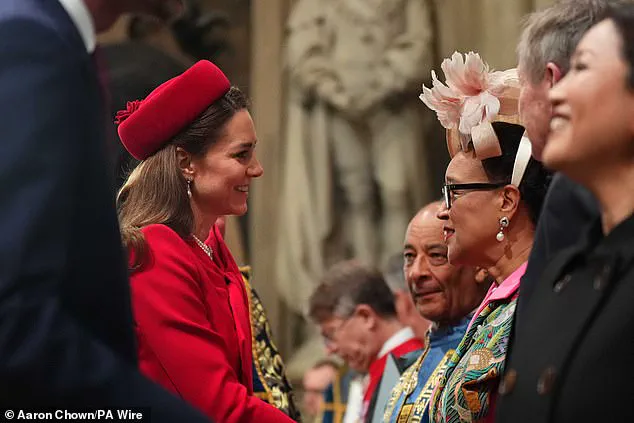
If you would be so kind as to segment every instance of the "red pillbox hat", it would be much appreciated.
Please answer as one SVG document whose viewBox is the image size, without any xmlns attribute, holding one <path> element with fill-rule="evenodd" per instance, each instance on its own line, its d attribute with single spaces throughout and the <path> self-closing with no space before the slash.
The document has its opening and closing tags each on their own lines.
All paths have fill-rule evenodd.
<svg viewBox="0 0 634 423">
<path fill-rule="evenodd" d="M 230 82 L 221 70 L 214 64 L 203 59 L 195 64 L 182 74 L 167 81 L 151 92 L 144 100 L 128 102 L 126 110 L 118 111 L 115 122 L 118 126 L 118 133 L 124 146 L 131 155 L 139 160 L 143 160 L 152 155 L 190 124 L 204 111 L 212 104 L 226 94 L 230 88 Z"/>
</svg>

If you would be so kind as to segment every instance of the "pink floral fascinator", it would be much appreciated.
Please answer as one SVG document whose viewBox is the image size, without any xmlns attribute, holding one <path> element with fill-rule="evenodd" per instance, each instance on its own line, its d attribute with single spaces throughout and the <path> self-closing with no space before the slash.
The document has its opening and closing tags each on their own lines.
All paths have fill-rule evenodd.
<svg viewBox="0 0 634 423">
<path fill-rule="evenodd" d="M 440 122 L 447 131 L 447 146 L 451 157 L 461 150 L 468 151 L 471 143 L 476 156 L 480 160 L 499 156 L 503 153 L 491 122 L 501 122 L 520 124 L 518 112 L 518 103 L 520 88 L 516 68 L 503 71 L 490 71 L 488 66 L 477 53 L 471 52 L 463 55 L 455 51 L 452 56 L 442 61 L 441 68 L 446 78 L 446 85 L 437 78 L 436 72 L 432 70 L 432 89 L 423 86 L 423 93 L 419 96 L 426 106 L 435 111 Z M 516 158 L 512 181 L 518 187 L 531 155 L 530 141 L 524 136 L 520 144 Z"/>
</svg>

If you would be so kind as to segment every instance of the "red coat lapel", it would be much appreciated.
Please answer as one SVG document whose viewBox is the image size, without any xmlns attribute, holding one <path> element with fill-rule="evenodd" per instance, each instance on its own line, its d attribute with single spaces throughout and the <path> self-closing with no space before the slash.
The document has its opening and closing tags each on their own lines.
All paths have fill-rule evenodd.
<svg viewBox="0 0 634 423">
<path fill-rule="evenodd" d="M 247 295 L 240 271 L 223 239 L 218 227 L 215 224 L 206 243 L 212 247 L 214 252 L 214 260 L 223 272 L 226 280 L 228 289 L 231 309 L 240 347 L 241 357 L 241 365 L 242 373 L 240 377 L 241 382 L 247 387 L 249 394 L 253 394 L 252 351 L 252 339 L 250 319 L 250 314 Z"/>
</svg>

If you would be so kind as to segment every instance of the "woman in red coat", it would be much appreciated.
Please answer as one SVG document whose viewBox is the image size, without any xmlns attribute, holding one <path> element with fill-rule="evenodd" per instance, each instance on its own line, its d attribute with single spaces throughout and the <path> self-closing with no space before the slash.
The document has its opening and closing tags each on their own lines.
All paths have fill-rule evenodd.
<svg viewBox="0 0 634 423">
<path fill-rule="evenodd" d="M 148 376 L 203 411 L 216 422 L 293 422 L 286 415 L 253 395 L 251 334 L 248 301 L 240 273 L 214 222 L 223 215 L 243 215 L 247 209 L 247 198 L 251 180 L 262 175 L 263 170 L 255 155 L 256 135 L 244 95 L 230 84 L 224 74 L 209 61 L 201 61 L 181 75 L 159 86 L 145 100 L 128 103 L 127 110 L 118 113 L 119 135 L 126 149 L 141 162 L 132 172 L 118 196 L 120 221 L 124 241 L 130 252 L 132 298 L 141 370 Z"/>
</svg>

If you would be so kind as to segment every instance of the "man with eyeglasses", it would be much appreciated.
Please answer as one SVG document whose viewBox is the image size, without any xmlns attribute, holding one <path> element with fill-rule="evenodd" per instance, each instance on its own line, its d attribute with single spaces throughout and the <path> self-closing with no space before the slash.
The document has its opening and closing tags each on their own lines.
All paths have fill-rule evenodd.
<svg viewBox="0 0 634 423">
<path fill-rule="evenodd" d="M 345 261 L 334 266 L 328 271 L 311 297 L 309 303 L 309 316 L 318 325 L 325 342 L 328 353 L 339 355 L 352 370 L 365 374 L 362 388 L 363 398 L 360 413 L 354 417 L 349 412 L 344 420 L 371 422 L 374 415 L 374 410 L 382 392 L 387 395 L 393 386 L 382 382 L 384 371 L 389 360 L 396 359 L 423 348 L 423 343 L 415 337 L 413 331 L 398 320 L 393 295 L 380 271 L 355 261 Z"/>
</svg>

